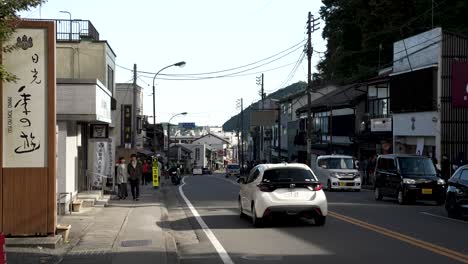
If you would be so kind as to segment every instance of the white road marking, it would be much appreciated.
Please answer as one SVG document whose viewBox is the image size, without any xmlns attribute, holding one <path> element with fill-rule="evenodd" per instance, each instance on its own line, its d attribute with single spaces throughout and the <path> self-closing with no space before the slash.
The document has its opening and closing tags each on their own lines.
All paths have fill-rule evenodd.
<svg viewBox="0 0 468 264">
<path fill-rule="evenodd" d="M 466 221 L 464 221 L 460 220 L 447 217 L 434 214 L 426 212 L 421 212 L 421 214 L 422 214 L 438 218 L 452 221 L 465 224 L 468 224 L 468 222 Z"/>
<path fill-rule="evenodd" d="M 198 212 L 187 197 L 183 191 L 183 187 L 186 183 L 185 182 L 185 178 L 183 178 L 182 181 L 182 185 L 179 186 L 179 191 L 182 197 L 189 208 L 191 212 L 196 219 L 202 229 L 212 244 L 215 249 L 222 260 L 224 264 L 234 264 L 234 263 L 227 252 L 219 241 L 214 234 L 209 228 Z"/>
</svg>

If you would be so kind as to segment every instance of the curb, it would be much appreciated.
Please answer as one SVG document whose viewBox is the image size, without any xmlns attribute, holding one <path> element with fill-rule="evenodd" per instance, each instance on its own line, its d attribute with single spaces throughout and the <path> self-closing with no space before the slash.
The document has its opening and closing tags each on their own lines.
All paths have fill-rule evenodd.
<svg viewBox="0 0 468 264">
<path fill-rule="evenodd" d="M 170 227 L 168 210 L 166 204 L 165 198 L 162 192 L 165 188 L 164 184 L 161 189 L 160 195 L 161 203 L 161 218 L 162 228 L 164 232 L 164 236 L 166 253 L 166 263 L 180 263 L 180 260 L 178 252 L 177 244 L 174 236 L 173 236 L 171 227 Z"/>
</svg>

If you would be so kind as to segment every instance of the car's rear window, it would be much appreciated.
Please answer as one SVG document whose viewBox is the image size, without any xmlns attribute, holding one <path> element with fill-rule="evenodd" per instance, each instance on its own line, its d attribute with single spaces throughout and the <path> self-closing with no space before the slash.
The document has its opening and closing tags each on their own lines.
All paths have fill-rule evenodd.
<svg viewBox="0 0 468 264">
<path fill-rule="evenodd" d="M 238 165 L 228 165 L 227 168 L 230 169 L 238 169 L 241 167 Z"/>
<path fill-rule="evenodd" d="M 275 169 L 270 169 L 265 171 L 263 177 L 262 181 L 265 182 L 314 182 L 318 180 L 315 177 L 309 170 L 298 168 L 277 168 Z"/>
</svg>

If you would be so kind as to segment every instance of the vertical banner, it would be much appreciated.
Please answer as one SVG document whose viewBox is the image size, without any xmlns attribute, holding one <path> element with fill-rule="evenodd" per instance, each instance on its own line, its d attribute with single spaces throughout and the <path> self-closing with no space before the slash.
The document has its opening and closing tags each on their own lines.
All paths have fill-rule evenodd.
<svg viewBox="0 0 468 264">
<path fill-rule="evenodd" d="M 33 167 L 42 168 L 47 167 L 47 155 L 48 151 L 47 144 L 47 110 L 48 101 L 46 96 L 48 83 L 47 76 L 47 37 L 45 29 L 29 29 L 21 28 L 16 30 L 15 34 L 7 44 L 20 46 L 15 52 L 8 53 L 4 53 L 2 64 L 7 65 L 7 69 L 19 79 L 15 82 L 3 82 L 3 107 L 2 111 L 3 115 L 3 168 L 18 168 Z"/>
<path fill-rule="evenodd" d="M 88 159 L 89 165 L 89 178 L 91 181 L 91 186 L 98 188 L 102 187 L 103 182 L 104 178 L 107 178 L 108 174 L 107 174 L 109 162 L 109 155 L 108 142 L 100 140 L 92 140 L 92 138 L 89 142 L 89 161 Z"/>
<path fill-rule="evenodd" d="M 152 160 L 152 171 L 153 183 L 153 187 L 158 187 L 159 185 L 159 166 L 158 161 L 156 157 L 153 157 Z"/>
<path fill-rule="evenodd" d="M 132 106 L 130 105 L 124 105 L 124 116 L 123 120 L 124 124 L 123 123 L 124 142 L 126 144 L 131 144 L 132 142 Z"/>
</svg>

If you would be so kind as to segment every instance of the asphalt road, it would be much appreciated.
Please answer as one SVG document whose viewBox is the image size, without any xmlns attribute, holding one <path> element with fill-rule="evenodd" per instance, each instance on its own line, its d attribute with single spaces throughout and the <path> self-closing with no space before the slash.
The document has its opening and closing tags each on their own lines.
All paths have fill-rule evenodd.
<svg viewBox="0 0 468 264">
<path fill-rule="evenodd" d="M 330 213 L 325 227 L 315 227 L 300 220 L 282 219 L 267 227 L 258 229 L 254 228 L 248 219 L 241 219 L 238 214 L 237 201 L 239 186 L 232 179 L 228 180 L 222 175 L 205 176 L 189 176 L 184 178 L 185 184 L 179 188 L 173 187 L 174 193 L 178 193 L 179 200 L 184 209 L 187 218 L 174 221 L 188 221 L 190 225 L 177 225 L 187 229 L 193 229 L 200 242 L 179 246 L 182 263 L 341 263 L 468 263 L 468 222 L 453 220 L 446 217 L 443 207 L 430 202 L 420 202 L 414 205 L 399 206 L 393 199 L 374 200 L 372 191 L 364 190 L 358 193 L 352 192 L 339 192 L 327 193 Z M 179 228 L 178 232 L 188 232 Z"/>
</svg>

